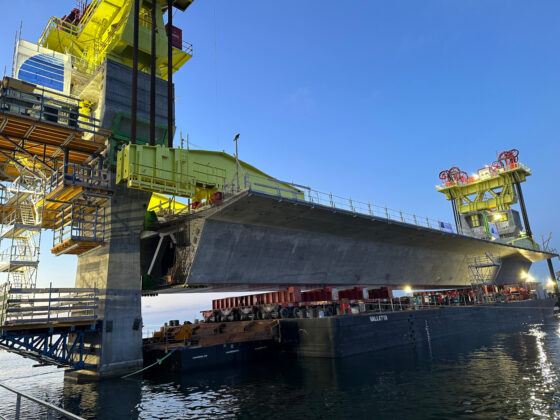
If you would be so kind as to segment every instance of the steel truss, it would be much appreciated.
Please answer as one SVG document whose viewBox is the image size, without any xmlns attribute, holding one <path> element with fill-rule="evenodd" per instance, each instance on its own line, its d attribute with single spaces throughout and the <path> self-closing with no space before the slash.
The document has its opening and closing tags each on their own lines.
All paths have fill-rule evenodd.
<svg viewBox="0 0 560 420">
<path fill-rule="evenodd" d="M 87 357 L 91 353 L 93 345 L 86 345 L 85 336 L 89 334 L 98 332 L 97 323 L 81 328 L 75 326 L 63 327 L 52 327 L 42 331 L 28 331 L 24 330 L 14 331 L 4 331 L 0 333 L 0 348 L 40 362 L 42 364 L 50 364 L 62 367 L 70 367 L 74 369 L 91 369 L 96 367 L 96 364 L 87 363 Z"/>
</svg>

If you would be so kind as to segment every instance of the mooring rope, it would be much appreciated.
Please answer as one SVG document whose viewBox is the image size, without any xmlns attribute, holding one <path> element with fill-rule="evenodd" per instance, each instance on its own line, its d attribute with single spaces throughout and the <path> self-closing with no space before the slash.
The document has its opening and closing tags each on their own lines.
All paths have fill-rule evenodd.
<svg viewBox="0 0 560 420">
<path fill-rule="evenodd" d="M 188 349 L 188 345 L 178 347 L 172 350 L 166 355 L 162 358 L 161 359 L 157 359 L 156 362 L 155 362 L 150 365 L 139 370 L 126 375 L 121 377 L 121 379 L 125 379 L 129 377 L 133 376 L 149 369 L 154 366 L 158 364 L 161 365 L 164 360 L 165 360 L 172 355 L 175 351 L 179 350 Z"/>
</svg>

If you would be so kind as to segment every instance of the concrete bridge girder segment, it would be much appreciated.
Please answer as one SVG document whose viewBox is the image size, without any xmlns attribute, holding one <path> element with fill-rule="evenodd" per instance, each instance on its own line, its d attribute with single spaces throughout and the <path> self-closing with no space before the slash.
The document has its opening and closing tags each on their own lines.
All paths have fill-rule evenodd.
<svg viewBox="0 0 560 420">
<path fill-rule="evenodd" d="M 190 260 L 183 264 L 183 275 L 188 284 L 238 288 L 243 285 L 250 289 L 259 283 L 263 288 L 287 285 L 378 285 L 397 287 L 408 285 L 415 287 L 441 287 L 471 285 L 468 264 L 470 258 L 490 252 L 504 262 L 497 281 L 503 284 L 519 281 L 519 274 L 529 269 L 532 262 L 548 258 L 550 254 L 396 222 L 364 215 L 358 215 L 317 205 L 248 192 L 229 202 L 207 217 L 195 219 L 198 227 L 186 226 L 191 235 L 199 231 L 198 236 L 190 241 L 187 254 Z"/>
<path fill-rule="evenodd" d="M 124 186 L 114 185 L 115 193 L 106 206 L 107 215 L 106 240 L 103 245 L 79 256 L 75 287 L 97 287 L 100 291 L 102 304 L 98 311 L 103 328 L 96 340 L 97 351 L 95 355 L 97 367 L 97 372 L 84 372 L 66 374 L 68 378 L 74 379 L 84 375 L 91 375 L 97 377 L 112 376 L 128 372 L 142 367 L 141 273 L 140 268 L 140 238 L 150 194 L 142 191 L 128 189 Z"/>
</svg>

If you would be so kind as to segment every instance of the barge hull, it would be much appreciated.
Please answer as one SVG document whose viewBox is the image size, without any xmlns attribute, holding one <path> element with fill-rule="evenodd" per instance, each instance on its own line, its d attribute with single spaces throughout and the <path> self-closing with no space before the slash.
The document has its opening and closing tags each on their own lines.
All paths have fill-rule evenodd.
<svg viewBox="0 0 560 420">
<path fill-rule="evenodd" d="M 176 351 L 164 362 L 166 371 L 175 372 L 198 371 L 211 369 L 235 365 L 241 365 L 264 360 L 273 360 L 279 355 L 278 343 L 273 340 L 260 340 L 255 341 L 216 345 L 205 347 L 199 347 L 187 348 Z M 163 350 L 159 349 L 157 350 L 144 350 L 144 364 L 149 365 L 164 357 L 167 353 Z"/>
<path fill-rule="evenodd" d="M 280 320 L 280 344 L 276 339 L 245 341 L 196 347 L 180 348 L 165 360 L 166 373 L 200 371 L 237 365 L 243 365 L 258 361 L 274 361 L 283 356 L 294 357 L 342 358 L 402 346 L 415 346 L 435 340 L 451 340 L 459 336 L 474 336 L 482 332 L 493 333 L 527 325 L 549 323 L 554 319 L 554 307 L 558 301 L 554 298 L 469 306 L 450 306 L 431 309 L 409 310 L 381 313 L 369 313 L 322 318 Z M 149 365 L 164 357 L 168 353 L 163 347 L 151 348 L 144 346 L 144 364 Z"/>
<path fill-rule="evenodd" d="M 282 320 L 280 325 L 283 347 L 285 351 L 304 357 L 342 358 L 364 353 L 405 345 L 412 345 L 437 339 L 450 338 L 456 335 L 472 335 L 482 331 L 493 332 L 524 325 L 548 323 L 552 320 L 556 298 L 471 306 L 445 307 L 435 309 L 413 310 L 385 313 L 375 313 L 314 319 Z"/>
</svg>

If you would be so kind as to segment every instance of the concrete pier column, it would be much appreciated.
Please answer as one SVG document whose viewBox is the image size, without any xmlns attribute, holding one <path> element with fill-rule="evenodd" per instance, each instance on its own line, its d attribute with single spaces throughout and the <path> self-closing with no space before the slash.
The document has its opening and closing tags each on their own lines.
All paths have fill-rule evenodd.
<svg viewBox="0 0 560 420">
<path fill-rule="evenodd" d="M 140 233 L 142 229 L 146 210 L 151 194 L 143 191 L 129 189 L 124 185 L 114 185 L 114 195 L 106 204 L 105 244 L 79 256 L 76 279 L 76 287 L 97 287 L 103 300 L 97 312 L 98 316 L 102 321 L 102 330 L 95 340 L 95 352 L 88 358 L 87 363 L 96 363 L 98 367 L 95 372 L 91 371 L 67 372 L 65 379 L 73 381 L 91 380 L 124 374 L 142 367 L 141 273 L 140 266 Z"/>
</svg>

